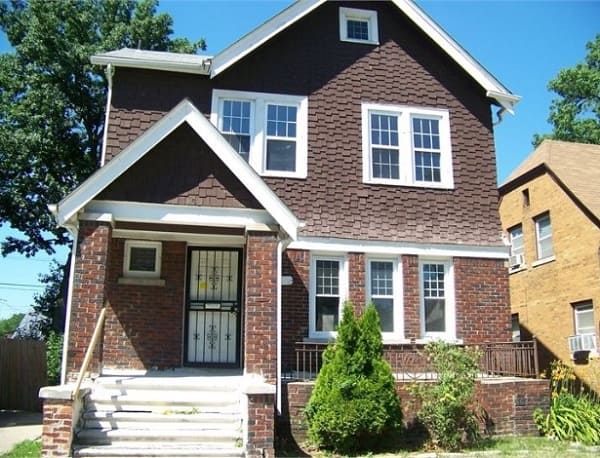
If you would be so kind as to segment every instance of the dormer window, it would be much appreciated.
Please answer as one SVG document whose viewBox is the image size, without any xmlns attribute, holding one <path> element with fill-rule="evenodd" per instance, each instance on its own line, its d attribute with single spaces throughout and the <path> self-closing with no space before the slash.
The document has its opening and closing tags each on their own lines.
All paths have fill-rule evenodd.
<svg viewBox="0 0 600 458">
<path fill-rule="evenodd" d="M 376 11 L 365 10 L 350 8 L 342 8 L 339 9 L 340 13 L 340 40 L 348 42 L 372 44 L 379 44 L 379 40 L 377 19 L 377 15 Z"/>
</svg>

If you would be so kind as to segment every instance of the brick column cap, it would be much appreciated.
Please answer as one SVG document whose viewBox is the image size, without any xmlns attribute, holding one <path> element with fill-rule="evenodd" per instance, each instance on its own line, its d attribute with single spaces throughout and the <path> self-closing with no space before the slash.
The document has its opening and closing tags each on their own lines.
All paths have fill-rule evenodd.
<svg viewBox="0 0 600 458">
<path fill-rule="evenodd" d="M 40 399 L 57 400 L 73 400 L 73 390 L 76 386 L 73 384 L 66 384 L 68 385 L 52 386 L 48 386 L 40 388 L 39 395 Z M 92 390 L 89 388 L 80 388 L 79 393 L 80 397 L 87 395 Z"/>
</svg>

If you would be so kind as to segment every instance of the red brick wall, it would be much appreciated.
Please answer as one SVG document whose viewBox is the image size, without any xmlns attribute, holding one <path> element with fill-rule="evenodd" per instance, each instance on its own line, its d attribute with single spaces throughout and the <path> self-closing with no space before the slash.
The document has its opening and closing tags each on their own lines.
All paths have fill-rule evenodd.
<svg viewBox="0 0 600 458">
<path fill-rule="evenodd" d="M 402 272 L 403 284 L 404 306 L 404 320 L 405 338 L 413 340 L 421 337 L 420 297 L 419 278 L 419 264 L 417 256 L 404 255 L 402 258 Z"/>
<path fill-rule="evenodd" d="M 366 262 L 364 253 L 348 253 L 349 275 L 349 298 L 352 302 L 355 308 L 355 312 L 359 314 L 363 312 L 366 304 Z"/>
<path fill-rule="evenodd" d="M 140 369 L 181 367 L 182 363 L 182 355 L 185 271 L 186 263 L 186 242 L 162 242 L 161 278 L 165 280 L 165 286 L 118 284 L 118 280 L 123 274 L 123 260 L 125 239 L 115 238 L 112 242 L 112 255 L 109 270 L 109 297 L 111 306 L 107 315 L 104 332 L 103 355 L 104 366 L 109 368 Z"/>
<path fill-rule="evenodd" d="M 521 379 L 517 381 L 478 381 L 476 386 L 475 405 L 481 408 L 482 419 L 481 426 L 482 431 L 492 435 L 533 435 L 538 433 L 533 418 L 533 411 L 537 408 L 547 409 L 549 405 L 550 394 L 547 380 Z M 305 441 L 307 428 L 306 419 L 304 415 L 304 408 L 310 397 L 314 384 L 310 382 L 293 382 L 286 385 L 284 390 L 286 406 L 283 420 L 289 422 L 289 426 L 294 439 L 299 443 Z M 405 423 L 408 424 L 415 418 L 416 406 L 408 392 L 409 382 L 397 382 L 397 391 L 399 395 Z"/>
<path fill-rule="evenodd" d="M 246 457 L 251 458 L 271 458 L 275 457 L 274 446 L 275 426 L 274 421 L 275 413 L 274 396 L 271 394 L 248 394 L 248 435 L 246 447 Z"/>
<path fill-rule="evenodd" d="M 457 337 L 463 338 L 465 343 L 469 344 L 503 342 L 510 342 L 512 337 L 508 280 L 508 271 L 503 260 L 467 258 L 454 258 L 454 265 L 456 296 L 456 315 Z"/>
<path fill-rule="evenodd" d="M 267 382 L 274 382 L 276 378 L 277 337 L 276 328 L 276 261 L 277 239 L 276 234 L 269 232 L 248 232 L 246 243 L 245 278 L 244 352 L 245 370 L 249 373 L 255 373 L 264 376 Z"/>
<path fill-rule="evenodd" d="M 106 298 L 106 267 L 110 261 L 110 242 L 112 231 L 110 224 L 101 222 L 81 221 L 78 235 L 71 309 L 68 347 L 66 367 L 68 379 L 74 379 L 80 369 L 94 330 L 97 320 Z M 91 371 L 99 371 L 99 357 L 97 351 L 89 367 Z"/>
<path fill-rule="evenodd" d="M 45 399 L 43 407 L 42 451 L 41 456 L 45 458 L 56 457 L 65 457 L 70 456 L 73 427 L 73 401 L 69 400 L 53 400 Z"/>
</svg>

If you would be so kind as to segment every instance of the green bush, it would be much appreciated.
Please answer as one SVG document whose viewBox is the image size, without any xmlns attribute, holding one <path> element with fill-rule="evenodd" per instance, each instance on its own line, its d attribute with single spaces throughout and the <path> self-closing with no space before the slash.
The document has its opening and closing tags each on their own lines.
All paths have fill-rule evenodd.
<svg viewBox="0 0 600 458">
<path fill-rule="evenodd" d="M 62 334 L 59 334 L 54 331 L 50 331 L 50 332 L 46 339 L 47 372 L 48 384 L 51 385 L 58 385 L 60 381 L 60 377 L 63 343 L 63 338 Z"/>
<path fill-rule="evenodd" d="M 572 368 L 560 361 L 556 361 L 551 364 L 551 396 L 550 411 L 546 414 L 539 409 L 534 412 L 534 418 L 538 427 L 543 434 L 562 441 L 577 442 L 587 445 L 600 445 L 600 404 L 597 398 L 585 393 L 576 393 L 574 388 L 575 376 Z"/>
<path fill-rule="evenodd" d="M 430 360 L 436 375 L 436 380 L 430 383 L 417 382 L 410 387 L 411 392 L 419 402 L 420 407 L 417 414 L 417 418 L 425 427 L 430 436 L 433 447 L 449 450 L 458 450 L 465 446 L 474 444 L 480 439 L 479 424 L 473 406 L 475 383 L 478 373 L 478 361 L 481 354 L 477 350 L 455 346 L 441 341 L 437 341 L 428 344 L 425 348 L 425 352 Z"/>
<path fill-rule="evenodd" d="M 330 344 L 323 357 L 323 365 L 316 381 L 314 390 L 306 408 L 306 414 L 309 426 L 309 439 L 314 445 L 340 453 L 350 453 L 375 449 L 387 435 L 400 432 L 402 425 L 402 414 L 398 397 L 395 388 L 395 381 L 389 365 L 383 358 L 383 350 L 378 313 L 372 304 L 368 305 L 363 316 L 358 321 L 354 315 L 352 305 L 348 303 L 344 306 L 343 317 L 338 329 L 338 337 L 335 343 Z"/>
</svg>

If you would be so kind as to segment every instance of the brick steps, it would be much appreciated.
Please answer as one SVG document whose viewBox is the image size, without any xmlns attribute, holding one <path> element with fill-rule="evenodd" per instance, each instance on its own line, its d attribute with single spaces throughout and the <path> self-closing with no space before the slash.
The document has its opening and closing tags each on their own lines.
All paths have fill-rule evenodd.
<svg viewBox="0 0 600 458">
<path fill-rule="evenodd" d="M 107 457 L 243 457 L 245 452 L 242 446 L 242 419 L 239 388 L 240 377 L 182 377 L 178 378 L 158 377 L 100 377 L 91 387 L 91 392 L 86 396 L 80 429 L 76 435 L 73 449 L 74 457 L 96 458 Z"/>
</svg>

